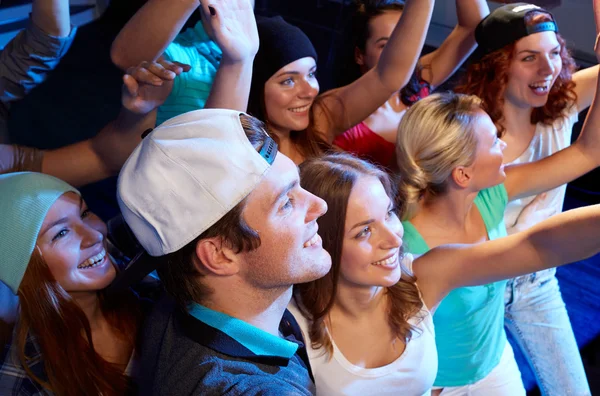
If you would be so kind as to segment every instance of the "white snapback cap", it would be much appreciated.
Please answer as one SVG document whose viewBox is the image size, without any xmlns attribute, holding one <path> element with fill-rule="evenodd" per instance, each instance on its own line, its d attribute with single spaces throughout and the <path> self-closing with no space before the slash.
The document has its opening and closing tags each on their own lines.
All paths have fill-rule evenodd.
<svg viewBox="0 0 600 396">
<path fill-rule="evenodd" d="M 122 168 L 118 181 L 117 199 L 124 218 L 133 233 L 150 256 L 162 256 L 179 250 L 217 222 L 248 195 L 259 183 L 272 164 L 277 152 L 277 145 L 268 135 L 260 152 L 255 149 L 246 136 L 241 124 L 239 111 L 219 109 L 205 109 L 186 113 L 166 121 L 146 136 L 133 152 Z"/>
</svg>

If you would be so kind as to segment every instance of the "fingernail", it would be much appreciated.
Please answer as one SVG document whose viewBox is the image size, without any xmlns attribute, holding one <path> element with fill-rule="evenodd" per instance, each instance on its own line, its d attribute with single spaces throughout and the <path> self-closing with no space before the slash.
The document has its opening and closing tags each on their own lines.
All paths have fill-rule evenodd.
<svg viewBox="0 0 600 396">
<path fill-rule="evenodd" d="M 216 14 L 216 9 L 215 11 L 214 7 L 210 6 L 208 7 L 210 12 L 211 16 L 215 16 Z"/>
</svg>

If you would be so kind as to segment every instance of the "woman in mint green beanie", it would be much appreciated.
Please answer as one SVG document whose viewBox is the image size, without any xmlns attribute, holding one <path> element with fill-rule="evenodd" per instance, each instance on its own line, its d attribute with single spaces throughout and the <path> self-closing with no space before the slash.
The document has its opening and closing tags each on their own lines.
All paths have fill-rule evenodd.
<svg viewBox="0 0 600 396">
<path fill-rule="evenodd" d="M 29 172 L 0 175 L 0 248 L 0 280 L 19 296 L 19 310 L 11 344 L 4 353 L 0 368 L 0 394 L 44 394 L 49 392 L 59 395 L 122 395 L 131 391 L 127 374 L 131 367 L 135 339 L 141 316 L 140 303 L 131 290 L 115 295 L 105 295 L 103 291 L 115 278 L 117 266 L 108 252 L 107 231 L 105 223 L 88 210 L 78 191 L 68 184 L 51 176 Z"/>
</svg>

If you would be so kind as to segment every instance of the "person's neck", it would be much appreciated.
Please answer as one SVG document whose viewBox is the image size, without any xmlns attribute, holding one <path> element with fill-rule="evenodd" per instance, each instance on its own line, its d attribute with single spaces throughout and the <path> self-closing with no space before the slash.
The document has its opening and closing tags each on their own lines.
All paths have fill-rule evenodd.
<svg viewBox="0 0 600 396">
<path fill-rule="evenodd" d="M 504 134 L 513 138 L 519 136 L 519 137 L 524 135 L 523 130 L 532 125 L 531 122 L 531 116 L 533 108 L 529 106 L 519 106 L 505 98 L 503 109 L 503 118 L 501 122 L 505 129 Z"/>
<path fill-rule="evenodd" d="M 231 285 L 230 283 L 229 287 L 214 287 L 210 297 L 201 303 L 205 307 L 228 315 L 248 323 L 275 336 L 279 336 L 279 327 L 283 314 L 291 299 L 292 293 L 292 287 L 268 290 L 261 290 L 245 285 L 239 284 Z"/>
<path fill-rule="evenodd" d="M 385 287 L 370 287 L 350 285 L 340 280 L 338 285 L 334 303 L 333 310 L 349 318 L 360 320 L 370 316 L 385 307 L 386 297 Z"/>
<path fill-rule="evenodd" d="M 273 127 L 269 125 L 269 131 L 277 137 L 278 143 L 278 150 L 289 158 L 297 165 L 301 164 L 304 160 L 304 158 L 291 138 L 291 130 L 280 130 Z"/>
<path fill-rule="evenodd" d="M 84 313 L 90 325 L 90 329 L 93 331 L 102 327 L 106 321 L 100 305 L 100 301 L 97 292 L 76 292 L 74 293 L 70 293 L 72 298 Z"/>
<path fill-rule="evenodd" d="M 275 135 L 281 142 L 290 140 L 292 130 L 288 129 L 282 128 L 276 126 L 272 124 L 267 123 L 267 126 L 270 133 Z"/>
<path fill-rule="evenodd" d="M 433 223 L 440 228 L 451 230 L 465 230 L 467 224 L 467 220 L 478 192 L 471 192 L 465 189 L 451 189 L 445 195 L 436 197 L 430 197 L 426 195 L 419 211 L 412 221 L 417 223 L 421 218 L 426 218 L 429 224 Z"/>
</svg>

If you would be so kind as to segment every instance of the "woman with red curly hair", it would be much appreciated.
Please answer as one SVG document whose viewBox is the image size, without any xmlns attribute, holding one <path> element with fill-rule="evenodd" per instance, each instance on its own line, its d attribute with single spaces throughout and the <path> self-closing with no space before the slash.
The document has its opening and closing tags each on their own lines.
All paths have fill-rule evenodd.
<svg viewBox="0 0 600 396">
<path fill-rule="evenodd" d="M 479 24 L 476 30 L 476 39 L 483 57 L 469 66 L 463 86 L 457 87 L 457 92 L 480 96 L 483 107 L 496 125 L 499 135 L 507 144 L 504 154 L 505 162 L 515 164 L 535 161 L 548 156 L 570 145 L 573 125 L 577 122 L 579 112 L 590 106 L 594 95 L 598 73 L 597 67 L 585 69 L 575 73 L 575 63 L 568 51 L 564 40 L 559 33 L 553 16 L 547 11 L 534 5 L 519 3 L 498 8 Z M 575 339 L 555 275 L 555 268 L 509 280 L 505 294 L 505 324 L 517 341 L 535 375 L 542 394 L 591 394 Z M 561 212 L 566 189 L 564 185 L 544 194 L 515 200 L 509 203 L 505 215 L 505 221 L 509 234 L 528 228 L 553 214 Z"/>
</svg>

